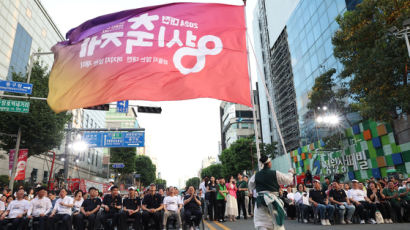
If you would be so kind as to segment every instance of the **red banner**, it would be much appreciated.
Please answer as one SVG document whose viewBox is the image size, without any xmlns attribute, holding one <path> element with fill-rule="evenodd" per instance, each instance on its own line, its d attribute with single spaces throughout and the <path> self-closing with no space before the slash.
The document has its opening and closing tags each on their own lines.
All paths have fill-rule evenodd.
<svg viewBox="0 0 410 230">
<path fill-rule="evenodd" d="M 28 149 L 22 149 L 20 150 L 19 150 L 17 167 L 16 169 L 16 173 L 15 180 L 25 180 L 25 175 L 27 162 L 28 156 Z"/>
</svg>

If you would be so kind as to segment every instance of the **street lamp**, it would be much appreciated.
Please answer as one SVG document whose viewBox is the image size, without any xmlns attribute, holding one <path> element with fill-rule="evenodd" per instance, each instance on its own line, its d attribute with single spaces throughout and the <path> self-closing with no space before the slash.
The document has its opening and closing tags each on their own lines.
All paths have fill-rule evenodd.
<svg viewBox="0 0 410 230">
<path fill-rule="evenodd" d="M 340 117 L 335 114 L 330 114 L 326 115 L 323 115 L 316 118 L 317 123 L 326 124 L 333 126 L 338 125 L 340 122 Z"/>
<path fill-rule="evenodd" d="M 388 29 L 388 31 L 394 35 L 398 38 L 404 38 L 406 43 L 407 48 L 409 57 L 410 57 L 410 44 L 409 40 L 410 28 L 410 18 L 407 19 L 403 21 L 403 26 L 404 28 L 400 30 L 396 27 L 394 26 Z"/>
<path fill-rule="evenodd" d="M 70 143 L 70 148 L 71 148 L 76 152 L 83 152 L 87 150 L 88 146 L 88 145 L 85 141 L 79 140 L 76 141 L 71 144 Z"/>
</svg>

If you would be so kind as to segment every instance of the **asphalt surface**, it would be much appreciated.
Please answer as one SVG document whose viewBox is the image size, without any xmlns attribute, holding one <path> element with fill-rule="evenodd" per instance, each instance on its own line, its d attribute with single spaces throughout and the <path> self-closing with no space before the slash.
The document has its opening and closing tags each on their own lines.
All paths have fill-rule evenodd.
<svg viewBox="0 0 410 230">
<path fill-rule="evenodd" d="M 310 223 L 307 224 L 299 223 L 295 220 L 285 220 L 285 226 L 286 230 L 347 230 L 406 230 L 410 230 L 410 223 L 398 224 L 382 224 L 378 225 L 366 224 L 361 225 L 357 224 L 347 225 L 342 225 L 322 226 L 318 224 L 314 224 Z M 205 221 L 205 229 L 208 230 L 250 230 L 254 229 L 253 219 L 244 220 L 242 219 L 235 222 L 227 222 L 223 223 L 215 222 Z"/>
</svg>

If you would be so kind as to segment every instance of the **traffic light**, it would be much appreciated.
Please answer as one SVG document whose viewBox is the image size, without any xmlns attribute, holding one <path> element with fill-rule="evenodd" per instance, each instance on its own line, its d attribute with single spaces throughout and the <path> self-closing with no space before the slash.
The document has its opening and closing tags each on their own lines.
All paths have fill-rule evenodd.
<svg viewBox="0 0 410 230">
<path fill-rule="evenodd" d="M 83 109 L 94 110 L 98 110 L 109 111 L 109 104 L 101 104 L 103 105 L 98 105 L 85 108 Z"/>
<path fill-rule="evenodd" d="M 162 108 L 160 107 L 154 107 L 142 106 L 138 106 L 138 112 L 143 113 L 156 113 L 160 114 L 162 112 Z"/>
</svg>

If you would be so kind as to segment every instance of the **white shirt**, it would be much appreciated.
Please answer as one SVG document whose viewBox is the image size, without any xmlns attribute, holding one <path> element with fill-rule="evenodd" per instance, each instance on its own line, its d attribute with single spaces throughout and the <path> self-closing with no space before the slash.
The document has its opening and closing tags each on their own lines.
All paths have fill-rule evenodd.
<svg viewBox="0 0 410 230">
<path fill-rule="evenodd" d="M 295 203 L 300 203 L 301 202 L 302 194 L 301 192 L 297 191 L 294 193 L 294 197 Z"/>
<path fill-rule="evenodd" d="M 295 199 L 295 194 L 293 193 L 288 193 L 287 196 L 287 198 L 294 201 Z"/>
<path fill-rule="evenodd" d="M 60 214 L 66 214 L 71 215 L 72 213 L 72 208 L 65 206 L 60 205 L 60 202 L 62 202 L 67 205 L 72 204 L 73 204 L 73 199 L 71 197 L 65 196 L 64 199 L 60 198 L 57 200 L 54 208 L 57 212 L 55 213 Z"/>
<path fill-rule="evenodd" d="M 202 191 L 202 193 L 201 198 L 205 198 L 206 189 L 205 184 L 205 182 L 202 182 L 199 187 Z"/>
<path fill-rule="evenodd" d="M 350 198 L 354 200 L 355 201 L 365 201 L 365 199 L 366 195 L 364 191 L 359 189 L 353 189 L 349 190 L 348 194 L 348 198 Z"/>
<path fill-rule="evenodd" d="M 181 204 L 183 204 L 183 197 L 180 195 L 177 196 L 178 200 L 178 205 Z"/>
<path fill-rule="evenodd" d="M 163 202 L 164 204 L 165 206 L 166 204 L 166 209 L 172 211 L 176 211 L 178 210 L 178 206 L 180 203 L 180 199 L 176 196 L 169 196 L 165 197 Z"/>
<path fill-rule="evenodd" d="M 41 199 L 40 199 L 37 197 L 30 202 L 30 207 L 27 214 L 29 216 L 38 217 L 42 214 L 47 215 L 52 209 L 52 205 L 50 199 L 46 197 L 44 197 Z"/>
<path fill-rule="evenodd" d="M 9 212 L 8 217 L 11 218 L 15 218 L 19 215 L 24 213 L 24 212 L 30 208 L 30 202 L 24 199 L 20 200 L 14 200 L 8 205 L 7 209 Z"/>
<path fill-rule="evenodd" d="M 5 211 L 5 205 L 3 201 L 0 201 L 0 211 Z"/>
<path fill-rule="evenodd" d="M 80 201 L 75 201 L 74 199 L 74 207 L 73 205 L 74 212 L 79 212 L 81 207 L 84 200 L 82 197 Z"/>
</svg>

